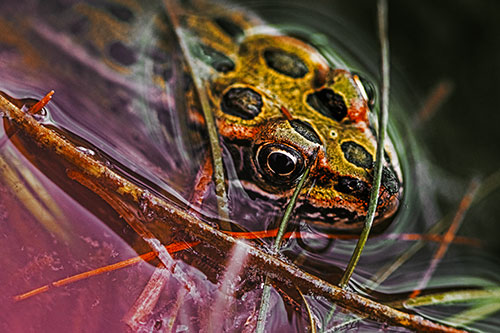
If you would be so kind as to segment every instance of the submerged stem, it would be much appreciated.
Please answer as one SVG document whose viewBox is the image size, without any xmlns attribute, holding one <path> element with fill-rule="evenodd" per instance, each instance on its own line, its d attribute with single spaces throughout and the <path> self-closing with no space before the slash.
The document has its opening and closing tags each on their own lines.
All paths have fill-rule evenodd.
<svg viewBox="0 0 500 333">
<path fill-rule="evenodd" d="M 389 69 L 389 50 L 387 28 L 387 0 L 378 0 L 378 18 L 379 36 L 381 45 L 382 65 L 382 85 L 381 108 L 378 119 L 379 124 L 378 139 L 373 185 L 370 197 L 369 206 L 363 230 L 357 243 L 355 249 L 340 281 L 339 286 L 344 289 L 347 285 L 360 258 L 361 254 L 366 242 L 376 213 L 379 192 L 382 178 L 384 145 L 388 120 L 389 90 L 390 86 Z"/>
<path fill-rule="evenodd" d="M 215 185 L 218 212 L 220 219 L 220 223 L 223 230 L 231 231 L 230 224 L 227 222 L 229 218 L 229 214 L 227 194 L 225 184 L 224 167 L 222 157 L 221 146 L 219 140 L 219 136 L 215 122 L 215 120 L 206 91 L 206 81 L 201 77 L 199 73 L 195 73 L 195 62 L 190 50 L 187 39 L 183 34 L 181 29 L 178 29 L 179 25 L 178 20 L 173 9 L 172 1 L 166 0 L 165 3 L 168 15 L 176 33 L 179 44 L 187 61 L 190 73 L 197 92 L 207 127 L 213 165 L 213 177 Z"/>
</svg>

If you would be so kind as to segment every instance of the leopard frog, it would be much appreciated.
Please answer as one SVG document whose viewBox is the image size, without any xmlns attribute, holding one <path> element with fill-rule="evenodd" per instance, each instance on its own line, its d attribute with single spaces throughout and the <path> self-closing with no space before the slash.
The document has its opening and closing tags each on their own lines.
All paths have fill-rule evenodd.
<svg viewBox="0 0 500 333">
<path fill-rule="evenodd" d="M 19 30 L 9 23 L 12 7 L 1 8 L 6 19 L 0 25 L 7 33 L 0 37 L 0 43 L 25 57 L 17 66 L 12 60 L 7 68 L 0 66 L 2 77 L 19 85 L 40 80 L 45 90 L 54 89 L 57 96 L 73 96 L 72 107 L 85 106 L 85 112 L 78 112 L 80 120 L 90 124 L 96 121 L 107 121 L 101 110 L 109 110 L 117 114 L 126 110 L 147 110 L 138 102 L 146 94 L 150 100 L 166 101 L 161 110 L 186 106 L 187 114 L 178 118 L 203 126 L 197 95 L 204 94 L 215 117 L 219 135 L 232 158 L 239 182 L 251 198 L 282 204 L 288 200 L 305 168 L 311 166 L 310 176 L 299 197 L 295 212 L 298 220 L 333 231 L 359 231 L 362 225 L 371 188 L 376 141 L 368 88 L 359 77 L 345 68 L 333 66 L 314 46 L 272 28 L 250 11 L 236 7 L 204 1 L 160 1 L 112 0 L 99 3 L 80 1 L 43 1 L 38 6 L 47 13 L 36 21 L 23 22 Z M 402 195 L 402 176 L 397 156 L 392 143 L 388 142 L 385 147 L 383 178 L 375 224 L 387 220 L 397 211 Z M 197 91 L 187 84 L 185 89 L 175 90 L 165 97 L 169 84 L 188 74 L 186 63 L 180 55 L 178 42 L 185 42 L 193 60 L 190 74 L 204 79 L 203 91 Z M 132 126 L 128 150 L 137 149 L 132 158 L 140 153 L 151 161 L 152 150 L 145 151 Z M 25 33 L 29 22 L 32 30 L 31 40 L 40 39 L 43 48 L 35 48 L 17 34 Z M 122 133 L 127 120 L 121 124 L 109 123 L 109 133 Z M 144 44 L 155 38 L 159 46 L 151 52 L 144 52 Z M 153 78 L 143 74 L 144 64 L 152 60 Z M 171 167 L 179 166 L 179 161 L 161 162 L 166 174 Z M 165 126 L 160 134 L 171 135 L 175 143 L 176 135 Z M 136 165 L 134 169 L 147 170 L 148 165 Z M 128 157 L 117 155 L 116 159 L 126 161 Z M 176 70 L 173 62 L 180 63 L 181 70 Z M 171 153 L 161 155 L 161 159 L 168 159 Z M 144 87 L 147 78 L 153 83 Z M 151 29 L 162 32 L 155 35 Z M 123 145 L 124 141 L 112 144 Z"/>
<path fill-rule="evenodd" d="M 231 153 L 239 178 L 247 192 L 254 196 L 277 202 L 290 196 L 306 167 L 311 164 L 310 178 L 300 194 L 296 212 L 300 219 L 323 229 L 356 231 L 360 229 L 366 215 L 372 180 L 376 142 L 374 125 L 370 120 L 370 88 L 363 84 L 362 79 L 347 69 L 333 67 L 316 48 L 303 41 L 280 33 L 247 12 L 192 2 L 190 6 L 178 6 L 176 12 L 179 24 L 189 42 L 191 53 L 198 60 L 195 65 L 197 73 L 206 73 L 210 83 L 205 89 L 217 121 L 218 132 Z M 389 219 L 397 210 L 402 194 L 402 178 L 397 155 L 392 143 L 388 142 L 385 147 L 385 157 L 376 223 Z"/>
</svg>

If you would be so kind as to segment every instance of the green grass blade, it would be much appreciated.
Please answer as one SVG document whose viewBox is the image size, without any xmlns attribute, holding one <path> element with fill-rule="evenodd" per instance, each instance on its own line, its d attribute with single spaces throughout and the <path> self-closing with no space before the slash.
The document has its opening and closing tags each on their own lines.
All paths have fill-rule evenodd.
<svg viewBox="0 0 500 333">
<path fill-rule="evenodd" d="M 313 155 L 312 161 L 306 169 L 295 189 L 288 203 L 283 216 L 281 220 L 279 230 L 274 242 L 271 248 L 272 254 L 276 254 L 279 250 L 284 235 L 289 221 L 297 200 L 298 196 L 308 177 L 310 170 L 316 159 L 316 154 Z M 265 329 L 266 318 L 269 307 L 269 302 L 271 289 L 269 277 L 266 278 L 263 290 L 257 323 L 256 332 L 259 333 L 263 333 Z"/>
<path fill-rule="evenodd" d="M 378 0 L 378 14 L 379 36 L 381 44 L 382 66 L 382 92 L 380 113 L 378 118 L 379 128 L 375 167 L 372 191 L 371 192 L 368 210 L 364 226 L 354 251 L 341 279 L 339 285 L 342 289 L 346 287 L 360 258 L 363 249 L 366 243 L 376 212 L 378 201 L 378 196 L 381 184 L 384 156 L 384 145 L 388 120 L 389 94 L 390 83 L 389 70 L 389 50 L 387 28 L 387 0 Z"/>
</svg>

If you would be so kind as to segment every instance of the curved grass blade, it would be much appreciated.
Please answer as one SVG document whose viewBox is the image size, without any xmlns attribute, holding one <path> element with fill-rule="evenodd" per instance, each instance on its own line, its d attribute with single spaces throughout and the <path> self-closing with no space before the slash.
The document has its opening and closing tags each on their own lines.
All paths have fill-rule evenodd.
<svg viewBox="0 0 500 333">
<path fill-rule="evenodd" d="M 298 287 L 297 290 L 303 301 L 307 311 L 308 317 L 310 324 L 311 329 L 311 333 L 315 333 L 317 332 L 316 325 L 316 321 L 308 301 L 307 300 L 304 295 Z"/>
<path fill-rule="evenodd" d="M 375 215 L 378 202 L 378 198 L 381 182 L 384 156 L 384 145 L 388 120 L 389 92 L 390 85 L 389 68 L 389 51 L 387 25 L 387 0 L 378 0 L 378 18 L 379 36 L 381 45 L 382 67 L 382 91 L 380 112 L 378 118 L 379 128 L 377 142 L 376 158 L 373 182 L 367 214 L 364 226 L 354 251 L 341 279 L 339 285 L 343 290 L 347 286 L 361 255 L 361 253 L 366 243 Z"/>
<path fill-rule="evenodd" d="M 440 293 L 430 294 L 409 299 L 396 303 L 391 303 L 392 306 L 399 307 L 412 308 L 424 306 L 439 305 L 443 304 L 460 303 L 478 301 L 495 301 L 500 303 L 500 287 L 491 288 L 478 290 L 477 289 L 469 290 L 460 290 Z"/>
<path fill-rule="evenodd" d="M 495 300 L 497 301 L 483 303 L 476 306 L 472 308 L 459 313 L 445 320 L 445 321 L 456 327 L 464 327 L 474 322 L 482 319 L 487 317 L 492 314 L 500 311 L 500 300 Z"/>
</svg>

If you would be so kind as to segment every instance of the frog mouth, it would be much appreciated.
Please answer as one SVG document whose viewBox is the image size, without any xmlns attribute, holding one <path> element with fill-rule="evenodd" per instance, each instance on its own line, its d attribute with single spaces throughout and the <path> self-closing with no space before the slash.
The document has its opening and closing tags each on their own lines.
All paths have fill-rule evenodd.
<svg viewBox="0 0 500 333">
<path fill-rule="evenodd" d="M 323 232 L 358 233 L 362 230 L 366 216 L 358 211 L 352 211 L 343 207 L 323 207 L 315 205 L 306 199 L 299 199 L 295 207 L 292 220 L 296 223 L 305 223 Z M 276 215 L 283 214 L 287 203 L 292 191 L 289 193 L 271 194 L 263 190 L 253 183 L 246 181 L 240 181 L 250 201 L 263 201 L 275 207 Z M 377 214 L 373 223 L 374 230 L 382 230 L 389 225 L 392 220 L 391 216 L 395 216 L 395 211 L 400 204 L 392 202 L 392 204 L 382 208 Z"/>
<path fill-rule="evenodd" d="M 298 219 L 321 230 L 330 231 L 350 231 L 354 232 L 362 229 L 365 216 L 363 216 L 344 208 L 332 207 L 325 208 L 312 205 L 308 202 L 302 202 L 297 205 L 296 212 Z"/>
<path fill-rule="evenodd" d="M 356 213 L 344 208 L 332 207 L 317 207 L 306 201 L 299 200 L 296 205 L 293 219 L 296 223 L 303 222 L 316 227 L 319 229 L 327 231 L 346 231 L 355 232 L 361 230 L 364 221 L 364 217 Z M 249 200 L 256 201 L 264 201 L 273 205 L 277 214 L 283 214 L 287 201 L 288 196 L 278 195 L 274 195 L 264 191 L 254 184 L 247 182 L 242 182 L 243 188 L 247 195 Z"/>
</svg>

